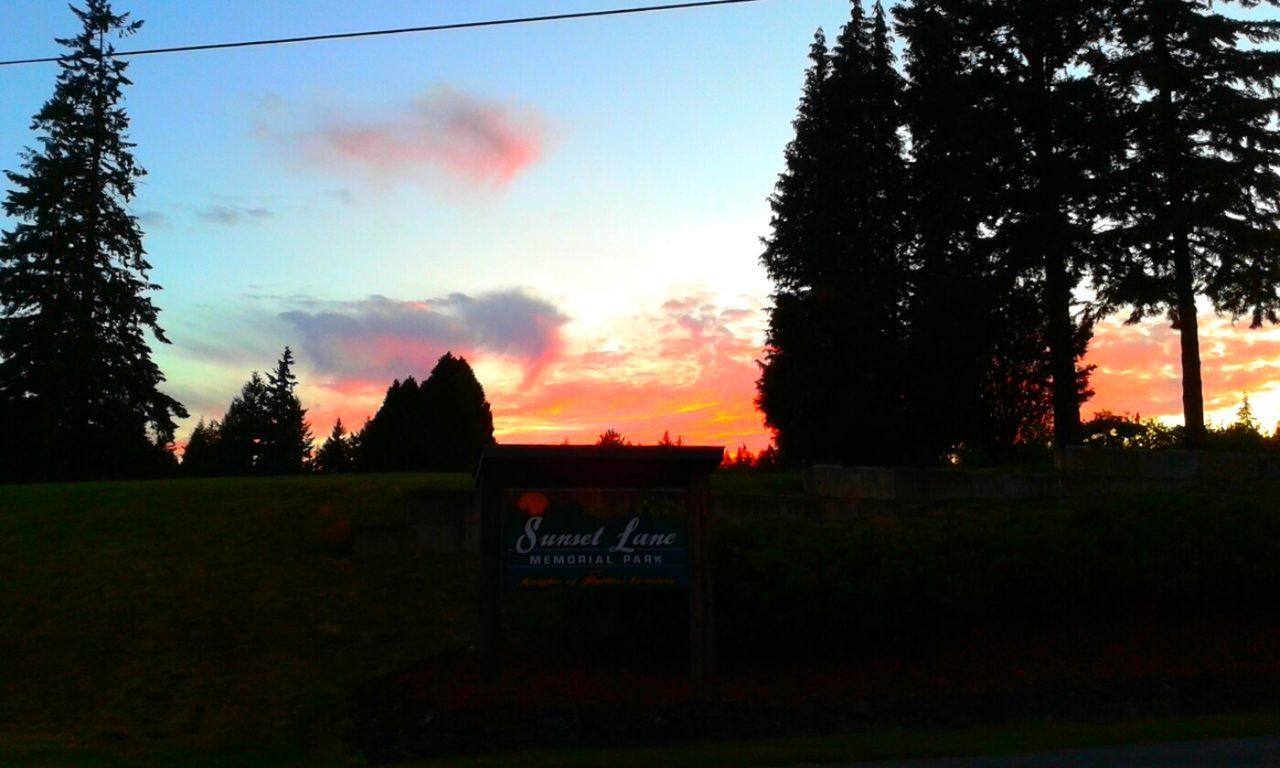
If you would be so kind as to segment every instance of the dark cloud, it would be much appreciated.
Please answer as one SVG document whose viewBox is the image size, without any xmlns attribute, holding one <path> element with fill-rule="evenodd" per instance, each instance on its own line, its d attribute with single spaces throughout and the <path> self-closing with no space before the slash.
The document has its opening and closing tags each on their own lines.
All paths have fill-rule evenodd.
<svg viewBox="0 0 1280 768">
<path fill-rule="evenodd" d="M 357 201 L 356 197 L 352 191 L 344 187 L 326 191 L 324 195 L 345 205 L 351 206 L 356 205 Z"/>
<path fill-rule="evenodd" d="M 381 377 L 387 379 L 409 375 L 426 376 L 439 356 L 447 351 L 465 355 L 484 354 L 502 356 L 522 364 L 528 381 L 562 352 L 560 329 L 569 320 L 551 303 L 518 289 L 472 296 L 459 293 L 421 301 L 399 301 L 376 295 L 359 302 L 336 302 L 327 307 L 289 310 L 278 315 L 298 332 L 304 352 L 318 371 L 337 376 Z"/>
<path fill-rule="evenodd" d="M 223 205 L 213 205 L 196 211 L 197 215 L 201 220 L 220 225 L 233 226 L 245 223 L 256 223 L 269 219 L 274 216 L 273 212 L 263 207 L 250 207 Z"/>
<path fill-rule="evenodd" d="M 149 210 L 140 212 L 137 215 L 138 222 L 145 227 L 152 228 L 164 228 L 168 226 L 170 222 L 168 215 L 162 212 Z"/>
</svg>

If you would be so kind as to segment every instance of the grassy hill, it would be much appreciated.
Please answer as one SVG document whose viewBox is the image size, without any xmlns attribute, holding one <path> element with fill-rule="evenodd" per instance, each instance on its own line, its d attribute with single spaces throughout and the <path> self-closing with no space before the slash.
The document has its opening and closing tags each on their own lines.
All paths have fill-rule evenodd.
<svg viewBox="0 0 1280 768">
<path fill-rule="evenodd" d="M 1280 481 L 1101 499 L 947 504 L 913 515 L 871 517 L 847 523 L 760 521 L 719 525 L 716 554 L 721 644 L 729 676 L 715 687 L 691 688 L 677 679 L 620 691 L 582 674 L 543 670 L 534 687 L 513 686 L 498 710 L 527 719 L 550 700 L 592 696 L 623 714 L 605 727 L 625 727 L 639 693 L 661 706 L 691 706 L 732 739 L 739 715 L 772 712 L 761 724 L 779 734 L 798 733 L 794 711 L 815 701 L 836 714 L 823 732 L 836 733 L 878 701 L 904 706 L 951 700 L 951 712 L 970 713 L 971 698 L 1022 685 L 1021 701 L 991 700 L 991 722 L 1003 722 L 1010 711 L 1058 717 L 1068 703 L 1090 713 L 1099 701 L 1124 716 L 1134 695 L 1170 702 L 1168 714 L 1199 714 L 1264 706 L 1280 681 Z M 361 762 L 362 709 L 389 695 L 423 698 L 397 681 L 429 678 L 439 699 L 465 695 L 466 654 L 475 626 L 475 560 L 466 556 L 396 555 L 360 561 L 352 556 L 351 533 L 359 524 L 398 521 L 408 489 L 470 487 L 466 475 L 385 475 L 0 486 L 0 764 L 39 765 L 341 765 Z M 570 601 L 510 618 L 509 642 L 546 650 L 559 647 L 584 606 Z M 715 479 L 720 490 L 794 490 L 795 477 Z M 764 669 L 788 658 L 809 668 Z M 410 734 L 420 712 L 400 710 Z M 737 710 L 707 710 L 734 699 Z M 1140 703 L 1134 714 L 1162 714 Z"/>
<path fill-rule="evenodd" d="M 392 558 L 356 565 L 347 550 L 351 526 L 400 518 L 403 491 L 416 487 L 470 487 L 468 476 L 372 476 L 235 479 L 0 487 L 0 744 L 38 754 L 51 743 L 63 758 L 81 746 L 90 754 L 112 753 L 139 760 L 163 750 L 226 751 L 275 747 L 279 753 L 345 754 L 346 708 L 350 692 L 362 682 L 468 638 L 458 636 L 474 624 L 460 618 L 473 605 L 474 569 L 458 558 Z"/>
</svg>

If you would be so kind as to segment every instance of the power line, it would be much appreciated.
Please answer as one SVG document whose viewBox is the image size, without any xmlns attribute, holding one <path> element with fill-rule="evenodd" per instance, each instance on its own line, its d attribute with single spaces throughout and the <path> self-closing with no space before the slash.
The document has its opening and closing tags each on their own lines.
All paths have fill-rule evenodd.
<svg viewBox="0 0 1280 768">
<path fill-rule="evenodd" d="M 419 33 L 459 30 L 637 14 L 759 2 L 762 0 L 699 0 L 689 2 L 522 17 L 354 32 L 168 47 L 114 52 L 109 57 L 114 58 L 277 45 Z M 72 55 L 0 61 L 0 67 L 76 60 L 84 55 Z"/>
</svg>

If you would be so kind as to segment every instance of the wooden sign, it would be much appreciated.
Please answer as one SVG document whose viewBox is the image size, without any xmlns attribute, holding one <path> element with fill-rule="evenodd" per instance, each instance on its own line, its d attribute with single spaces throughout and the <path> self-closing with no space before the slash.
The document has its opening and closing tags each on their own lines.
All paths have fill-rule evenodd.
<svg viewBox="0 0 1280 768">
<path fill-rule="evenodd" d="M 689 585 L 689 543 L 686 498 L 682 491 L 614 489 L 506 489 L 502 513 L 503 589 L 509 591 L 566 587 L 585 589 L 687 589 Z"/>
<path fill-rule="evenodd" d="M 710 674 L 714 667 L 711 571 L 706 549 L 710 474 L 724 457 L 722 447 L 509 446 L 490 446 L 483 452 L 476 475 L 481 521 L 481 650 L 490 676 L 498 673 L 503 596 L 548 589 L 688 590 L 690 610 L 690 666 L 695 678 Z"/>
</svg>

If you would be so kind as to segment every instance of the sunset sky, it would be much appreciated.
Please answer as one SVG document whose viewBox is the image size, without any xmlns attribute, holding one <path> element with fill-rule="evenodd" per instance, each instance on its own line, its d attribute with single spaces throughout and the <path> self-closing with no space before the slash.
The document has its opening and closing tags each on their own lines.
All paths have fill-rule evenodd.
<svg viewBox="0 0 1280 768">
<path fill-rule="evenodd" d="M 847 0 L 765 0 L 753 4 L 637 16 L 133 59 L 127 102 L 138 159 L 149 172 L 133 208 L 144 224 L 163 325 L 174 344 L 154 348 L 173 395 L 197 417 L 219 418 L 252 370 L 268 370 L 286 344 L 293 347 L 314 434 L 323 439 L 336 417 L 356 428 L 375 410 L 392 378 L 424 377 L 445 350 L 467 357 L 487 391 L 501 442 L 591 442 L 608 427 L 638 442 L 654 443 L 666 429 L 690 443 L 765 446 L 770 438 L 752 401 L 771 285 L 757 259 L 769 220 L 768 197 L 781 168 L 813 30 L 822 25 L 832 37 L 849 14 Z M 117 0 L 147 25 L 121 49 L 361 30 L 618 7 L 602 0 L 474 0 L 465 3 L 410 0 Z M 1177 339 L 1164 322 L 1124 328 L 1116 321 L 1100 327 L 1088 360 L 1099 365 L 1086 415 L 1101 408 L 1180 418 Z M 1280 417 L 1280 332 L 1207 319 L 1202 330 L 1209 418 L 1228 420 L 1246 392 L 1268 431 Z M 29 118 L 53 92 L 54 64 L 0 68 L 0 168 L 17 168 L 19 151 L 33 143 Z M 52 37 L 75 33 L 76 22 L 61 1 L 4 0 L 0 5 L 0 60 L 58 54 Z"/>
</svg>

